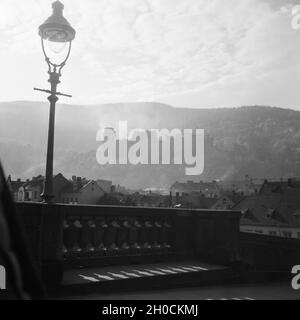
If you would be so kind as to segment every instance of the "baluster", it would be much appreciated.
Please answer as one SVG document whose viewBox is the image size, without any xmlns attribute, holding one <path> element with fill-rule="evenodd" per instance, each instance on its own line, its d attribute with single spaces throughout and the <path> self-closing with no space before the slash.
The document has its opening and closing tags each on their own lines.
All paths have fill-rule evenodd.
<svg viewBox="0 0 300 320">
<path fill-rule="evenodd" d="M 151 248 L 152 238 L 152 229 L 153 227 L 149 220 L 147 220 L 146 222 L 145 220 L 143 231 L 142 229 L 142 233 L 144 233 L 144 239 L 145 241 L 143 245 L 143 249 L 148 250 L 152 249 Z"/>
<path fill-rule="evenodd" d="M 76 237 L 72 236 L 72 230 L 71 226 L 72 222 L 68 221 L 70 220 L 70 217 L 66 216 L 63 222 L 63 254 L 64 258 L 68 258 L 71 252 L 71 250 L 75 242 L 75 238 Z"/>
<path fill-rule="evenodd" d="M 116 246 L 117 237 L 117 233 L 120 226 L 116 220 L 116 218 L 108 223 L 108 227 L 105 239 L 107 248 L 108 248 L 108 253 L 111 254 L 116 254 L 116 253 L 119 249 L 117 245 Z"/>
<path fill-rule="evenodd" d="M 128 218 L 123 218 L 122 221 L 119 222 L 120 228 L 118 229 L 117 238 L 117 245 L 123 253 L 127 253 L 125 252 L 128 251 L 130 247 L 128 245 L 128 237 L 129 231 L 131 227 L 129 223 Z"/>
<path fill-rule="evenodd" d="M 96 230 L 96 226 L 95 219 L 94 217 L 88 222 L 89 232 L 90 236 L 89 237 L 88 249 L 91 254 L 94 254 L 95 250 L 95 247 L 93 243 L 94 235 L 94 234 Z"/>
<path fill-rule="evenodd" d="M 72 255 L 78 257 L 80 256 L 82 252 L 82 248 L 80 244 L 81 233 L 83 226 L 80 220 L 80 217 L 76 217 L 78 218 L 75 218 L 73 224 L 75 237 L 75 241 L 74 245 L 72 249 Z"/>
<path fill-rule="evenodd" d="M 159 221 L 155 221 L 153 225 L 153 243 L 152 247 L 156 250 L 158 250 L 160 249 L 162 244 L 161 241 L 161 235 L 162 225 Z"/>
<path fill-rule="evenodd" d="M 80 230 L 80 221 L 78 221 L 78 217 L 71 216 L 67 216 L 64 225 L 64 232 L 63 236 L 64 246 L 66 250 L 66 257 L 73 257 L 77 255 L 80 251 L 80 246 L 79 248 L 78 242 Z"/>
<path fill-rule="evenodd" d="M 105 236 L 108 226 L 106 222 L 104 217 L 96 217 L 96 228 L 94 232 L 93 240 L 93 244 L 97 254 L 100 255 L 105 255 L 107 248 L 104 243 L 105 239 Z"/>
<path fill-rule="evenodd" d="M 138 220 L 134 219 L 133 218 L 130 224 L 130 228 L 128 234 L 128 243 L 130 247 L 130 251 L 134 253 L 135 252 L 139 251 L 141 248 L 139 244 L 138 243 L 139 234 L 140 230 L 142 227 Z"/>
<path fill-rule="evenodd" d="M 163 253 L 165 250 L 165 241 L 166 243 L 165 236 L 165 220 L 160 221 L 160 223 L 161 226 L 159 230 L 159 239 L 160 249 Z"/>
<path fill-rule="evenodd" d="M 168 251 L 171 247 L 172 241 L 172 224 L 170 222 L 166 221 L 163 223 L 162 234 L 162 238 L 163 248 Z"/>
<path fill-rule="evenodd" d="M 79 242 L 80 247 L 82 250 L 82 254 L 87 256 L 91 255 L 94 251 L 94 247 L 92 243 L 92 240 L 94 235 L 94 231 L 96 226 L 93 220 L 93 218 L 89 217 L 82 217 L 81 224 L 82 222 L 82 227 Z"/>
</svg>

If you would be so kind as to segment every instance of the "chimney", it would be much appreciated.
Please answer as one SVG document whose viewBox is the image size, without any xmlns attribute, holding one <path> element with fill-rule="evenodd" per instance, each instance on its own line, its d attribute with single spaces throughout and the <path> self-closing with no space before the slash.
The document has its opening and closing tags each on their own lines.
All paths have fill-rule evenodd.
<svg viewBox="0 0 300 320">
<path fill-rule="evenodd" d="M 176 192 L 176 205 L 179 204 L 179 199 L 180 201 L 179 196 L 179 192 Z"/>
<path fill-rule="evenodd" d="M 82 186 L 82 178 L 81 177 L 77 177 L 77 186 L 79 190 Z"/>
</svg>

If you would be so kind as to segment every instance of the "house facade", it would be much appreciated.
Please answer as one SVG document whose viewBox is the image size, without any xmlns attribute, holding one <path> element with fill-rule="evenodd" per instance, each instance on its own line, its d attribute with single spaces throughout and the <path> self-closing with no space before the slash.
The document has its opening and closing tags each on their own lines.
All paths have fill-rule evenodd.
<svg viewBox="0 0 300 320">
<path fill-rule="evenodd" d="M 215 198 L 219 196 L 220 194 L 220 189 L 216 181 L 209 182 L 205 182 L 201 181 L 199 183 L 197 182 L 192 181 L 189 181 L 185 182 L 176 182 L 171 186 L 170 191 L 173 197 L 174 196 L 181 196 L 185 194 L 200 193 L 205 197 L 208 198 Z"/>
<path fill-rule="evenodd" d="M 172 208 L 173 207 L 181 208 L 194 209 L 208 209 L 214 204 L 217 199 L 218 198 L 209 197 L 205 197 L 202 193 L 198 192 L 193 192 L 191 193 L 183 193 L 180 195 L 177 193 L 174 198 L 174 196 L 171 197 Z"/>
<path fill-rule="evenodd" d="M 18 186 L 18 188 L 13 189 L 14 200 L 21 202 L 41 202 L 42 200 L 41 195 L 43 191 L 44 185 L 44 177 L 40 175 L 41 176 L 33 177 L 30 181 L 29 179 L 25 182 L 12 182 L 11 185 L 14 186 Z M 60 203 L 61 199 L 62 190 L 71 184 L 69 180 L 68 180 L 60 173 L 53 177 L 53 193 L 55 202 Z"/>
<path fill-rule="evenodd" d="M 81 180 L 76 180 L 79 182 L 75 184 L 74 183 L 67 187 L 63 192 L 61 197 L 62 201 L 62 203 L 69 204 L 85 204 L 96 205 L 99 201 L 99 200 L 105 193 L 105 191 L 100 187 L 96 181 L 92 180 L 82 183 Z"/>
<path fill-rule="evenodd" d="M 245 180 L 238 180 L 218 181 L 218 184 L 223 192 L 228 193 L 226 192 L 233 193 L 231 192 L 245 196 L 251 196 L 259 193 L 263 183 L 263 179 L 252 179 L 246 176 Z"/>
<path fill-rule="evenodd" d="M 8 176 L 7 183 L 8 186 L 10 190 L 14 201 L 18 201 L 19 195 L 19 188 L 26 183 L 25 182 L 25 181 L 20 180 L 22 179 L 12 180 L 11 176 Z"/>
<path fill-rule="evenodd" d="M 131 196 L 133 200 L 136 204 L 136 206 L 143 207 L 166 207 L 166 208 L 171 206 L 170 201 L 170 196 L 162 195 L 158 193 L 151 193 L 153 192 L 145 194 L 136 193 L 132 195 Z"/>
<path fill-rule="evenodd" d="M 17 201 L 22 202 L 41 202 L 42 200 L 41 196 L 43 189 L 44 181 L 44 177 L 40 175 L 41 176 L 35 177 L 33 177 L 32 180 L 27 180 L 23 185 L 19 187 Z"/>
</svg>

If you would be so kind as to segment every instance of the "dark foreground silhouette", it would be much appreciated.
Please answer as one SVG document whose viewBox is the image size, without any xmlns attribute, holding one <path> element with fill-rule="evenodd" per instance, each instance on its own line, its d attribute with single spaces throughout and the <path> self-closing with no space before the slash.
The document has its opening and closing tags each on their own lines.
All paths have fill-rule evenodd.
<svg viewBox="0 0 300 320">
<path fill-rule="evenodd" d="M 42 299 L 45 297 L 43 287 L 39 277 L 38 272 L 33 263 L 21 221 L 18 216 L 8 187 L 5 178 L 1 164 L 0 165 L 0 265 L 5 267 L 6 273 L 6 290 L 0 290 L 0 299 Z"/>
</svg>

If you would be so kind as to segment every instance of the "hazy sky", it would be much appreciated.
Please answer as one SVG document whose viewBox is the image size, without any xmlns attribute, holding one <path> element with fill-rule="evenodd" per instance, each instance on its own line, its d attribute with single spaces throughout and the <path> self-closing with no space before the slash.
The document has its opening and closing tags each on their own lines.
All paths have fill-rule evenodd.
<svg viewBox="0 0 300 320">
<path fill-rule="evenodd" d="M 300 108 L 300 30 L 294 30 L 291 25 L 292 15 L 292 7 L 300 1 L 283 0 L 119 0 L 64 0 L 65 8 L 65 15 L 77 30 L 77 35 L 69 62 L 63 72 L 62 84 L 58 90 L 74 95 L 73 99 L 62 98 L 61 102 L 82 104 L 135 101 L 159 101 L 182 107 L 226 107 L 257 104 L 294 108 Z M 0 0 L 0 64 L 1 68 L 0 85 L 0 101 L 17 100 L 45 100 L 45 95 L 33 91 L 33 87 L 48 88 L 47 77 L 47 68 L 41 51 L 37 28 L 51 14 L 51 0 Z"/>
</svg>

